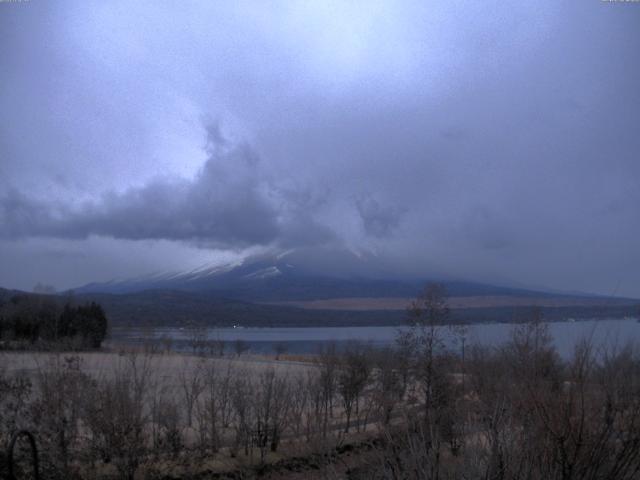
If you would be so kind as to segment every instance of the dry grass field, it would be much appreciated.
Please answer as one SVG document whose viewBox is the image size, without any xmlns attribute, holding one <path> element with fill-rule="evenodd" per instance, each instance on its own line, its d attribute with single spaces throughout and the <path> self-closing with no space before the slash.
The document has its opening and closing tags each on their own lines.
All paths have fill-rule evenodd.
<svg viewBox="0 0 640 480">
<path fill-rule="evenodd" d="M 519 307 L 592 307 L 618 305 L 633 305 L 638 302 L 630 300 L 612 298 L 574 297 L 545 297 L 523 296 L 469 296 L 465 297 L 449 297 L 448 306 L 453 309 L 476 308 Z M 351 298 L 340 298 L 316 300 L 278 302 L 273 304 L 299 307 L 307 309 L 330 310 L 365 311 L 376 310 L 405 310 L 411 303 L 413 299 L 401 297 L 379 298 L 353 297 Z"/>
<path fill-rule="evenodd" d="M 0 423 L 6 422 L 8 431 L 14 425 L 36 432 L 46 471 L 78 475 L 84 478 L 138 475 L 155 477 L 161 474 L 174 478 L 191 478 L 206 472 L 221 476 L 224 472 L 261 470 L 263 478 L 298 478 L 300 468 L 313 474 L 325 460 L 313 453 L 330 450 L 346 441 L 353 442 L 368 436 L 373 424 L 362 417 L 364 410 L 351 418 L 352 425 L 360 421 L 348 436 L 345 432 L 345 412 L 341 403 L 328 397 L 322 390 L 321 368 L 316 357 L 288 356 L 276 357 L 248 355 L 218 358 L 172 353 L 147 353 L 123 347 L 120 352 L 0 352 L 0 386 L 6 387 L 9 395 L 0 400 Z M 60 452 L 59 437 L 62 433 L 68 444 Z M 22 405 L 10 414 L 13 399 Z M 336 394 L 333 377 L 329 386 L 333 398 Z M 76 460 L 60 463 L 60 454 Z M 66 418 L 64 425 L 58 424 L 55 417 Z"/>
<path fill-rule="evenodd" d="M 220 371 L 230 369 L 256 376 L 268 370 L 274 370 L 277 374 L 296 375 L 305 374 L 313 364 L 309 362 L 304 363 L 304 356 L 284 357 L 280 360 L 268 356 L 246 355 L 239 357 L 212 358 L 179 353 L 146 355 L 138 353 L 135 349 L 122 347 L 122 353 L 100 352 L 73 352 L 61 353 L 31 352 L 0 352 L 0 368 L 11 375 L 21 373 L 33 375 L 48 370 L 56 363 L 72 356 L 80 360 L 83 372 L 95 378 L 112 375 L 128 366 L 134 356 L 139 362 L 144 361 L 145 367 L 154 375 L 159 376 L 171 383 L 176 383 L 187 371 L 194 371 L 198 368 L 214 368 Z"/>
</svg>

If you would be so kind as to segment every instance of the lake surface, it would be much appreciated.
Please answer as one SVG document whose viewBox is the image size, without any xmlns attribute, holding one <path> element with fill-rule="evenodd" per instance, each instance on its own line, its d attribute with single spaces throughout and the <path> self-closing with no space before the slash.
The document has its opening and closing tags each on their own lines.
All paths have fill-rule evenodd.
<svg viewBox="0 0 640 480">
<path fill-rule="evenodd" d="M 209 340 L 224 340 L 226 351 L 233 351 L 235 342 L 239 340 L 246 343 L 252 353 L 273 353 L 278 345 L 283 345 L 288 353 L 315 353 L 330 343 L 335 342 L 338 348 L 342 348 L 351 342 L 356 341 L 378 346 L 392 345 L 399 331 L 399 327 L 371 327 L 250 328 L 207 328 L 198 332 Z M 591 320 L 571 322 L 553 322 L 548 324 L 550 333 L 559 352 L 564 357 L 568 357 L 572 354 L 577 343 L 584 339 L 591 339 L 595 345 L 606 347 L 621 347 L 630 342 L 640 343 L 640 323 L 634 318 L 621 319 Z M 195 332 L 189 329 L 161 327 L 150 329 L 115 327 L 111 334 L 111 341 L 116 343 L 139 344 L 146 342 L 156 342 L 161 343 L 166 339 L 170 339 L 172 348 L 178 350 L 188 350 Z M 498 346 L 508 340 L 515 325 L 502 323 L 467 325 L 467 345 L 479 344 L 489 346 Z M 443 336 L 452 348 L 455 344 L 455 337 L 450 328 L 441 327 Z"/>
</svg>

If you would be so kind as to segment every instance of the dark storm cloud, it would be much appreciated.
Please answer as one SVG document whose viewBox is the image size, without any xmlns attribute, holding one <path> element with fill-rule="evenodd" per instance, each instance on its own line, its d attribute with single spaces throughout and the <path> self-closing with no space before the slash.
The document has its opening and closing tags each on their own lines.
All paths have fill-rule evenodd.
<svg viewBox="0 0 640 480">
<path fill-rule="evenodd" d="M 270 197 L 270 186 L 260 180 L 255 169 L 259 161 L 258 155 L 246 144 L 226 148 L 227 142 L 218 137 L 215 147 L 208 145 L 207 149 L 211 155 L 198 175 L 192 180 L 157 180 L 139 188 L 131 188 L 122 193 L 109 193 L 102 196 L 101 200 L 84 204 L 74 209 L 67 205 L 56 208 L 31 199 L 16 190 L 12 190 L 0 198 L 0 223 L 4 226 L 0 234 L 6 238 L 41 236 L 76 239 L 96 235 L 131 240 L 161 239 L 198 242 L 234 248 L 281 242 L 285 244 L 300 242 L 307 243 L 316 225 L 309 218 L 300 233 L 297 226 L 287 225 L 291 221 L 297 223 L 297 213 L 290 219 L 284 209 L 278 209 Z M 208 127 L 209 135 L 218 130 L 214 127 Z"/>
<path fill-rule="evenodd" d="M 171 243 L 128 271 L 124 261 L 120 263 L 123 276 L 166 263 L 167 250 L 186 265 L 208 248 L 214 254 L 262 247 L 343 246 L 388 256 L 399 270 L 435 271 L 482 280 L 501 278 L 562 288 L 607 292 L 620 282 L 620 293 L 640 296 L 640 256 L 634 243 L 640 236 L 640 135 L 639 8 L 628 2 L 451 2 L 276 2 L 270 5 L 239 2 L 196 2 L 159 5 L 116 1 L 108 3 L 62 2 L 54 8 L 47 2 L 0 3 L 3 48 L 0 52 L 0 259 L 13 265 L 35 253 L 50 276 L 25 275 L 19 280 L 30 288 L 38 281 L 54 283 L 55 270 L 69 272 L 73 261 L 54 263 L 39 254 L 53 236 L 62 252 L 85 248 L 84 280 L 97 280 L 110 262 L 94 260 L 107 254 L 114 265 L 154 243 Z M 340 255 L 326 254 L 320 262 L 328 269 L 340 267 Z M 14 268 L 0 271 L 0 282 L 11 285 Z M 61 282 L 82 283 L 74 275 L 63 273 Z"/>
<path fill-rule="evenodd" d="M 219 122 L 209 121 L 205 123 L 206 137 L 206 143 L 205 148 L 206 152 L 210 155 L 214 155 L 219 149 L 222 149 L 229 145 L 229 140 L 225 137 L 223 133 Z"/>
<path fill-rule="evenodd" d="M 152 181 L 142 187 L 130 188 L 121 193 L 110 192 L 102 195 L 99 201 L 86 202 L 75 208 L 67 204 L 52 205 L 33 199 L 14 189 L 0 197 L 0 236 L 5 238 L 46 237 L 81 239 L 94 235 L 129 240 L 170 240 L 191 242 L 209 248 L 240 248 L 257 245 L 270 245 L 286 247 L 321 244 L 334 239 L 334 234 L 328 227 L 320 225 L 313 218 L 315 207 L 309 195 L 299 191 L 278 189 L 259 175 L 260 156 L 246 143 L 234 145 L 222 134 L 218 124 L 212 123 L 205 126 L 207 140 L 205 148 L 209 156 L 201 170 L 193 180 L 179 179 L 164 179 Z"/>
<path fill-rule="evenodd" d="M 385 206 L 381 205 L 375 198 L 368 196 L 356 200 L 356 205 L 358 213 L 362 220 L 364 228 L 367 234 L 379 238 L 383 238 L 392 234 L 394 230 L 399 224 L 403 215 L 408 209 L 391 205 Z"/>
</svg>

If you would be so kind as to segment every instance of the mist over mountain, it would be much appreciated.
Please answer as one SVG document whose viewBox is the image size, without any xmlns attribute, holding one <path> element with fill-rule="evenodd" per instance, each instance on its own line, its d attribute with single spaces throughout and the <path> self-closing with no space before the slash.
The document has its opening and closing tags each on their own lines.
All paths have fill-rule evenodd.
<svg viewBox="0 0 640 480">
<path fill-rule="evenodd" d="M 377 298 L 403 297 L 408 298 L 417 296 L 426 283 L 436 281 L 444 283 L 450 296 L 488 296 L 493 295 L 526 296 L 555 295 L 548 291 L 536 291 L 455 279 L 441 274 L 426 274 L 422 276 L 398 272 L 388 261 L 369 252 L 363 253 L 338 248 L 308 248 L 255 256 L 240 262 L 224 265 L 205 265 L 187 272 L 165 272 L 129 279 L 115 280 L 103 283 L 93 283 L 74 289 L 75 293 L 96 293 L 125 294 L 153 290 L 205 293 L 211 296 L 255 302 L 270 302 L 360 297 Z"/>
<path fill-rule="evenodd" d="M 591 318 L 622 317 L 636 314 L 636 300 L 554 292 L 544 289 L 536 290 L 468 281 L 440 274 L 418 276 L 401 271 L 389 260 L 370 252 L 359 252 L 341 248 L 310 248 L 290 250 L 258 255 L 230 264 L 205 264 L 198 268 L 182 272 L 164 272 L 135 278 L 88 284 L 61 294 L 69 300 L 83 302 L 95 301 L 104 307 L 110 321 L 116 326 L 186 326 L 195 324 L 213 326 L 330 326 L 399 325 L 407 320 L 406 309 L 428 282 L 437 281 L 444 284 L 450 297 L 451 322 L 519 322 L 530 318 L 533 306 L 539 307 L 545 319 L 550 321 L 571 318 Z M 0 304 L 25 292 L 0 290 Z"/>
</svg>

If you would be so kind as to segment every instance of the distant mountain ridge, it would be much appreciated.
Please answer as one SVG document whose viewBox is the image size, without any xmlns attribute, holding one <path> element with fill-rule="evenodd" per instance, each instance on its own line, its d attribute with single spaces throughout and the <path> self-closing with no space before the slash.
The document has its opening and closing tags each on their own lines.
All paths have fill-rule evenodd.
<svg viewBox="0 0 640 480">
<path fill-rule="evenodd" d="M 145 326 L 177 326 L 203 325 L 215 327 L 233 326 L 256 327 L 291 327 L 401 325 L 407 320 L 406 307 L 398 298 L 379 299 L 369 298 L 374 303 L 367 303 L 367 309 L 354 309 L 330 304 L 345 302 L 350 303 L 355 299 L 310 302 L 316 306 L 303 308 L 295 302 L 280 304 L 266 304 L 221 297 L 218 291 L 213 293 L 155 289 L 126 293 L 65 293 L 61 295 L 72 302 L 83 303 L 94 301 L 102 305 L 112 326 L 140 327 Z M 491 297 L 472 297 L 454 296 L 449 300 L 452 307 L 450 320 L 455 323 L 502 322 L 522 322 L 531 318 L 532 306 L 538 304 L 545 320 L 635 317 L 640 313 L 637 301 L 626 299 L 607 299 L 602 297 L 518 296 L 501 298 L 517 300 L 513 305 L 501 305 L 492 301 Z M 15 295 L 43 295 L 0 288 L 0 305 L 9 301 Z M 527 298 L 531 298 L 530 306 L 521 302 Z M 389 308 L 387 302 L 394 303 L 395 307 Z"/>
<path fill-rule="evenodd" d="M 402 325 L 408 319 L 404 309 L 354 311 L 334 309 L 308 309 L 285 305 L 267 305 L 209 296 L 205 293 L 178 291 L 149 290 L 140 292 L 118 294 L 96 293 L 73 294 L 67 298 L 73 302 L 84 303 L 95 301 L 104 307 L 110 325 L 117 327 L 187 327 L 195 325 L 218 327 L 240 326 L 245 327 L 309 327 Z M 546 306 L 541 308 L 544 320 L 553 321 L 572 318 L 578 319 L 595 318 L 621 318 L 638 314 L 637 305 L 620 303 L 606 306 Z M 489 307 L 452 308 L 450 320 L 455 323 L 501 322 L 522 322 L 531 318 L 531 306 L 489 306 Z M 0 305 L 8 301 L 15 295 L 38 295 L 14 290 L 0 289 Z"/>
<path fill-rule="evenodd" d="M 368 258 L 363 259 L 340 251 L 342 269 L 336 274 L 319 271 L 307 263 L 295 252 L 280 255 L 272 255 L 249 259 L 241 263 L 222 266 L 205 265 L 192 271 L 155 274 L 132 279 L 88 284 L 73 290 L 77 294 L 94 293 L 127 294 L 151 290 L 178 291 L 207 294 L 211 296 L 254 302 L 275 302 L 360 297 L 382 298 L 397 297 L 415 297 L 428 281 L 438 281 L 438 278 L 417 278 L 394 275 L 370 264 Z M 443 281 L 450 296 L 491 296 L 500 295 L 521 296 L 559 295 L 559 294 L 449 279 Z"/>
<path fill-rule="evenodd" d="M 374 255 L 335 249 L 294 250 L 292 251 L 254 257 L 229 265 L 205 265 L 186 272 L 164 272 L 135 278 L 88 284 L 73 290 L 73 296 L 82 301 L 94 300 L 103 305 L 114 325 L 182 325 L 197 324 L 225 326 L 300 326 L 399 325 L 406 320 L 406 307 L 424 288 L 428 281 L 439 281 L 444 284 L 451 299 L 453 322 L 522 321 L 530 316 L 532 306 L 541 305 L 545 319 L 622 317 L 636 314 L 636 301 L 591 295 L 571 294 L 501 286 L 448 278 L 436 275 L 421 277 L 400 275 Z"/>
</svg>

